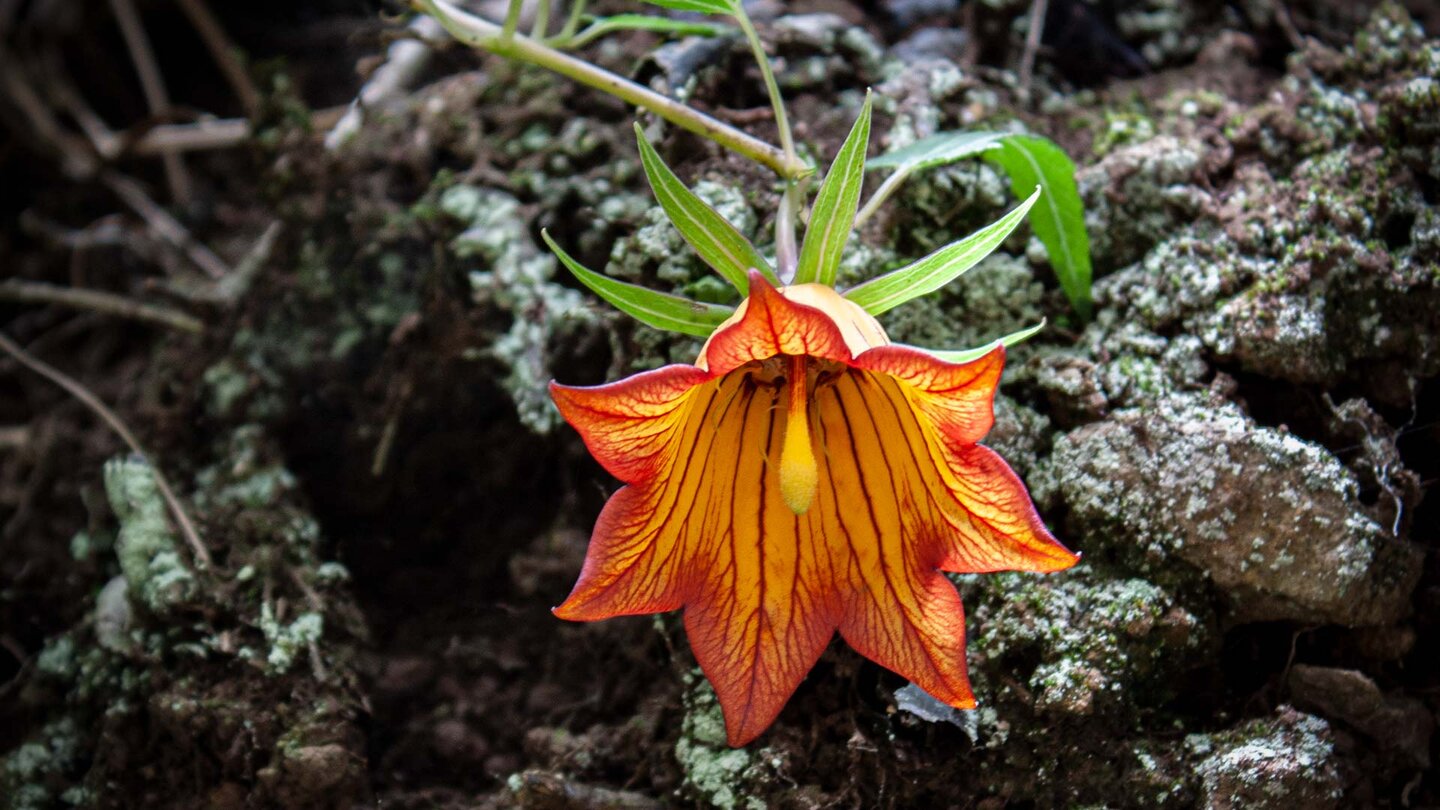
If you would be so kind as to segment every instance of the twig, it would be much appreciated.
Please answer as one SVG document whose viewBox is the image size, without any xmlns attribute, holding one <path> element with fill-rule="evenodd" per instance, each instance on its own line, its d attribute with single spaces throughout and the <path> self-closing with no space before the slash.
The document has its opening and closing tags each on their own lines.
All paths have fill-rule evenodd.
<svg viewBox="0 0 1440 810">
<path fill-rule="evenodd" d="M 787 180 L 794 180 L 810 174 L 813 169 L 801 159 L 651 89 L 522 35 L 504 36 L 500 26 L 464 11 L 446 0 L 412 0 L 413 4 L 438 20 L 452 36 L 461 42 L 512 60 L 535 64 L 647 110 L 681 128 L 711 140 L 724 147 L 765 165 Z"/>
<path fill-rule="evenodd" d="M 162 116 L 167 114 L 171 106 L 166 89 L 147 35 L 131 0 L 110 0 L 110 5 L 140 80 L 143 93 L 152 114 Z M 182 157 L 174 153 L 166 153 L 163 157 L 166 176 L 174 201 L 183 206 L 188 206 L 193 198 L 191 185 Z"/>
<path fill-rule="evenodd" d="M 355 99 L 325 139 L 325 147 L 333 151 L 348 142 L 364 123 L 366 110 L 382 106 L 400 95 L 419 78 L 433 54 L 433 50 L 426 40 L 439 39 L 445 35 L 444 27 L 432 17 L 423 15 L 416 17 L 406 28 L 414 36 L 395 41 L 388 48 L 385 63 L 374 71 Z"/>
<path fill-rule="evenodd" d="M 1029 27 L 1018 75 L 1018 90 L 1022 99 L 1028 100 L 1036 56 L 1042 39 L 1048 7 L 1048 0 L 1033 0 L 1031 8 Z"/>
<path fill-rule="evenodd" d="M 203 333 L 204 325 L 199 319 L 172 309 L 136 301 L 113 293 L 59 286 L 46 283 L 13 279 L 0 282 L 0 299 L 29 303 L 46 303 L 99 312 L 129 319 L 152 323 L 195 334 Z"/>
<path fill-rule="evenodd" d="M 200 0 L 176 0 L 181 9 L 189 19 L 238 98 L 246 116 L 253 118 L 258 114 L 261 102 L 261 96 L 246 71 L 238 55 L 239 50 L 225 32 L 207 6 Z"/>
<path fill-rule="evenodd" d="M 0 426 L 0 450 L 12 450 L 22 448 L 28 445 L 32 438 L 29 426 L 21 425 L 17 426 Z"/>
<path fill-rule="evenodd" d="M 137 213 L 159 237 L 184 253 L 191 261 L 211 278 L 218 280 L 229 274 L 230 268 L 206 246 L 195 239 L 183 225 L 149 197 L 136 181 L 112 171 L 100 172 L 99 179 Z"/>
<path fill-rule="evenodd" d="M 148 156 L 230 148 L 245 142 L 251 136 L 251 122 L 246 119 L 203 119 L 192 123 L 161 125 L 151 128 L 132 142 L 129 151 L 139 156 Z"/>
<path fill-rule="evenodd" d="M 213 567 L 213 562 L 193 523 L 183 508 L 160 469 L 149 458 L 132 433 L 119 417 L 95 395 L 77 381 L 31 355 L 7 336 L 0 332 L 0 348 L 22 365 L 54 383 L 78 400 L 98 416 L 116 433 L 135 455 L 139 456 L 151 468 L 162 497 L 169 507 L 182 535 L 191 549 L 198 568 Z"/>
<path fill-rule="evenodd" d="M 98 162 L 84 141 L 63 128 L 51 110 L 25 79 L 24 70 L 19 63 L 0 54 L 0 84 L 9 100 L 14 103 L 31 127 L 31 135 L 41 149 L 53 149 L 59 153 L 62 169 L 67 176 L 74 178 L 89 178 L 98 169 Z"/>
<path fill-rule="evenodd" d="M 215 283 L 197 283 L 191 280 L 177 278 L 164 281 L 164 288 L 172 294 L 193 302 L 232 307 L 244 297 L 263 268 L 269 260 L 284 226 L 280 220 L 273 220 L 229 275 Z"/>
</svg>

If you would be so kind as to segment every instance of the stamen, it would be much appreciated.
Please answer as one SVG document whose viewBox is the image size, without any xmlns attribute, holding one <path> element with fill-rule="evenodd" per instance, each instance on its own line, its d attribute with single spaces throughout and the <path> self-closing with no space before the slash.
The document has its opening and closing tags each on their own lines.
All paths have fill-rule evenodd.
<svg viewBox="0 0 1440 810">
<path fill-rule="evenodd" d="M 788 382 L 790 393 L 784 440 L 780 460 L 779 472 L 782 498 L 795 515 L 803 515 L 812 504 L 818 482 L 818 470 L 811 442 L 808 417 L 807 358 L 800 356 L 790 356 Z"/>
</svg>

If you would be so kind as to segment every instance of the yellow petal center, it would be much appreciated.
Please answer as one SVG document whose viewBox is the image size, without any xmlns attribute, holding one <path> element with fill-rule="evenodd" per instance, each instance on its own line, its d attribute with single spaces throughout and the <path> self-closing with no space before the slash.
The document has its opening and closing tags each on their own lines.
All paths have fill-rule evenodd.
<svg viewBox="0 0 1440 810">
<path fill-rule="evenodd" d="M 818 481 L 818 471 L 810 436 L 807 388 L 807 359 L 802 356 L 791 356 L 789 360 L 788 387 L 790 393 L 784 438 L 780 460 L 779 475 L 783 500 L 795 515 L 803 515 L 812 505 Z"/>
</svg>

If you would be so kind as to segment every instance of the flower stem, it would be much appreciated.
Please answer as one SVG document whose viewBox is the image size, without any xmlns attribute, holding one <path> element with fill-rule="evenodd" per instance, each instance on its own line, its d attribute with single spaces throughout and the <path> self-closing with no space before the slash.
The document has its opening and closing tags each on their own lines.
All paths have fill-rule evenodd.
<svg viewBox="0 0 1440 810">
<path fill-rule="evenodd" d="M 583 60 L 561 52 L 523 35 L 506 36 L 499 26 L 463 11 L 445 0 L 414 0 L 417 7 L 434 17 L 456 40 L 506 58 L 535 64 L 648 110 L 682 128 L 702 136 L 768 167 L 787 180 L 794 180 L 810 173 L 810 167 L 796 157 L 667 97 Z"/>
<path fill-rule="evenodd" d="M 739 0 L 732 0 L 733 14 L 740 26 L 752 50 L 762 74 L 773 109 L 782 149 L 789 160 L 798 160 L 792 135 L 782 97 L 768 56 L 765 52 L 757 32 Z"/>
<path fill-rule="evenodd" d="M 786 182 L 786 187 L 782 195 L 775 222 L 776 256 L 779 280 L 788 285 L 793 281 L 798 262 L 798 248 L 796 236 L 796 222 L 800 208 L 803 203 L 805 180 L 792 180 Z"/>
<path fill-rule="evenodd" d="M 858 228 L 874 214 L 878 209 L 910 176 L 912 170 L 907 167 L 903 167 L 893 172 L 869 198 L 858 213 L 854 223 L 854 228 Z"/>
<path fill-rule="evenodd" d="M 547 37 L 551 7 L 551 0 L 538 0 L 536 16 L 531 31 L 531 37 L 538 40 L 543 40 Z"/>
<path fill-rule="evenodd" d="M 557 39 L 562 42 L 567 43 L 578 31 L 586 5 L 586 0 L 572 0 L 570 12 L 565 24 Z"/>
<path fill-rule="evenodd" d="M 504 38 L 509 39 L 513 37 L 516 33 L 523 6 L 523 0 L 510 0 L 505 17 L 501 34 Z"/>
</svg>

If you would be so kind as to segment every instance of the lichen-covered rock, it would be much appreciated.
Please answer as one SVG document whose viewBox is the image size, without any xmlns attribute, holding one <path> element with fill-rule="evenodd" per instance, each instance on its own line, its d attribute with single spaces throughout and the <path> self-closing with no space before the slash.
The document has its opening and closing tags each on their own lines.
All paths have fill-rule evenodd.
<svg viewBox="0 0 1440 810">
<path fill-rule="evenodd" d="M 502 383 L 513 399 L 521 422 L 540 434 L 556 427 L 560 418 L 550 402 L 547 387 L 551 377 L 549 347 L 554 334 L 593 320 L 578 291 L 554 283 L 555 259 L 541 252 L 532 239 L 516 198 L 497 190 L 458 185 L 446 190 L 439 203 L 444 212 L 466 224 L 465 230 L 453 240 L 452 247 L 460 258 L 480 259 L 484 264 L 469 274 L 476 301 L 493 305 L 513 315 L 508 331 L 497 337 L 487 351 L 509 370 Z"/>
<path fill-rule="evenodd" d="M 1162 134 L 1142 142 L 1116 149 L 1100 161 L 1077 172 L 1076 180 L 1085 205 L 1087 230 L 1091 235 L 1092 258 L 1101 269 L 1132 264 L 1179 226 L 1196 218 L 1210 202 L 1210 196 L 1195 183 L 1206 150 L 1202 144 Z"/>
<path fill-rule="evenodd" d="M 1047 577 L 1008 573 L 970 580 L 971 624 L 978 630 L 971 640 L 971 650 L 977 654 L 977 677 L 989 678 L 1020 660 L 1039 661 L 1027 683 L 1036 712 L 1076 716 L 1121 711 L 1160 700 L 1171 692 L 1170 679 L 1200 657 L 1207 648 L 1207 622 L 1190 612 L 1163 588 L 1140 579 L 1110 578 L 1087 565 L 1061 576 Z"/>
<path fill-rule="evenodd" d="M 1275 717 L 1250 722 L 1232 730 L 1210 735 L 1192 735 L 1186 738 L 1186 746 L 1195 758 L 1192 771 L 1199 784 L 1200 806 L 1209 810 L 1279 810 L 1283 808 L 1338 808 L 1344 787 L 1338 762 L 1339 758 L 1330 728 L 1323 720 L 1282 706 Z"/>
<path fill-rule="evenodd" d="M 1054 454 L 1036 478 L 1036 494 L 1045 502 L 1068 509 L 1072 543 L 1084 551 L 1108 553 L 1162 577 L 1174 577 L 1177 562 L 1188 563 L 1228 596 L 1239 620 L 1287 619 L 1332 622 L 1352 626 L 1389 623 L 1405 616 L 1419 572 L 1419 552 L 1377 524 L 1360 501 L 1355 477 L 1324 449 L 1284 433 L 1255 424 L 1233 405 L 1211 402 L 1198 395 L 1182 394 L 1163 398 L 1151 409 L 1124 409 L 1058 439 Z"/>
</svg>

